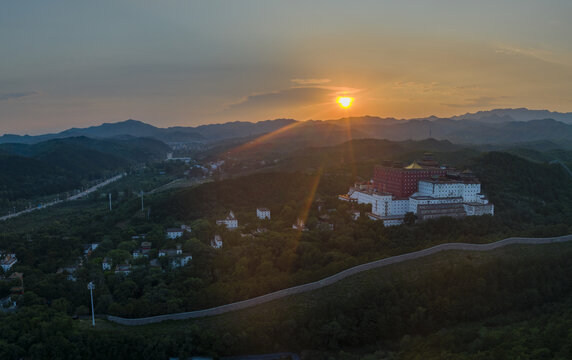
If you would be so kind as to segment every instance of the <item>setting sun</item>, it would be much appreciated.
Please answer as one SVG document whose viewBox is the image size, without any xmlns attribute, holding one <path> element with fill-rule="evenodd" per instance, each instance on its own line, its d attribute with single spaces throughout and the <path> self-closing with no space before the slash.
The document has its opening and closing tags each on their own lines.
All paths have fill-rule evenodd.
<svg viewBox="0 0 572 360">
<path fill-rule="evenodd" d="M 338 97 L 337 101 L 340 105 L 341 107 L 346 108 L 350 107 L 354 99 L 350 97 Z"/>
</svg>

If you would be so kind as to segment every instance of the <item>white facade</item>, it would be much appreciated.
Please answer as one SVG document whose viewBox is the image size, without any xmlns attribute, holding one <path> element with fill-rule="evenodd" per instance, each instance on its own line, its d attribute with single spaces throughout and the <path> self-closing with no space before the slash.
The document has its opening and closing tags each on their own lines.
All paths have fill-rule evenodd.
<svg viewBox="0 0 572 360">
<path fill-rule="evenodd" d="M 106 258 L 104 258 L 102 262 L 102 267 L 103 271 L 110 270 L 111 270 L 111 261 Z"/>
<path fill-rule="evenodd" d="M 217 249 L 222 248 L 223 244 L 223 241 L 221 236 L 217 234 L 218 235 L 215 235 L 213 240 L 211 241 L 211 245 L 212 247 Z"/>
<path fill-rule="evenodd" d="M 0 265 L 4 271 L 5 272 L 9 271 L 12 267 L 12 266 L 16 264 L 18 260 L 17 259 L 15 254 L 11 253 L 12 254 L 6 254 L 0 261 Z"/>
<path fill-rule="evenodd" d="M 408 199 L 402 199 L 398 200 L 392 200 L 389 204 L 389 211 L 386 216 L 395 215 L 404 215 L 408 212 L 410 207 L 410 203 Z"/>
<path fill-rule="evenodd" d="M 445 179 L 423 180 L 418 183 L 418 192 L 406 199 L 395 199 L 392 194 L 384 193 L 379 193 L 368 187 L 364 188 L 351 187 L 347 195 L 340 195 L 338 199 L 346 201 L 355 201 L 359 204 L 372 204 L 372 210 L 368 218 L 375 220 L 383 220 L 385 226 L 400 225 L 403 221 L 403 217 L 408 211 L 417 214 L 419 205 L 462 204 L 467 216 L 494 215 L 494 205 L 489 203 L 488 199 L 481 192 L 481 184 L 476 181 L 468 181 Z"/>
<path fill-rule="evenodd" d="M 419 191 L 414 195 L 429 196 L 439 198 L 454 198 L 458 197 L 462 198 L 463 202 L 474 202 L 487 204 L 489 202 L 482 193 L 481 195 L 481 184 L 477 182 L 447 181 L 436 180 L 420 180 L 418 186 Z"/>
<path fill-rule="evenodd" d="M 182 229 L 172 228 L 173 229 L 168 229 L 166 233 L 166 237 L 169 239 L 174 239 L 179 238 L 183 236 L 183 231 Z"/>
<path fill-rule="evenodd" d="M 270 220 L 271 216 L 271 213 L 269 209 L 265 208 L 256 208 L 257 218 L 262 220 L 266 219 Z"/>
<path fill-rule="evenodd" d="M 224 225 L 229 229 L 234 229 L 238 228 L 238 221 L 236 217 L 233 212 L 234 211 L 230 211 L 228 216 L 225 219 L 221 220 L 217 220 L 216 223 L 218 225 Z"/>
<path fill-rule="evenodd" d="M 117 265 L 115 270 L 115 274 L 120 275 L 128 275 L 132 272 L 131 271 L 132 268 L 130 264 L 120 264 L 122 265 Z"/>
<path fill-rule="evenodd" d="M 173 256 L 182 255 L 183 253 L 181 245 L 177 245 L 176 248 L 177 249 L 163 249 L 158 252 L 158 257 L 167 256 Z"/>
<path fill-rule="evenodd" d="M 170 259 L 170 264 L 172 268 L 176 268 L 185 266 L 192 260 L 192 256 L 189 254 L 181 254 L 181 255 Z"/>
</svg>

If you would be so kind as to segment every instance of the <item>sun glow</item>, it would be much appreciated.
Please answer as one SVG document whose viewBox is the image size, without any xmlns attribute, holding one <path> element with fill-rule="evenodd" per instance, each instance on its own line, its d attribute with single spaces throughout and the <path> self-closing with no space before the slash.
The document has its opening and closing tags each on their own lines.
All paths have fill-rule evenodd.
<svg viewBox="0 0 572 360">
<path fill-rule="evenodd" d="M 337 100 L 341 107 L 346 108 L 350 107 L 353 102 L 354 99 L 350 97 L 338 97 Z"/>
</svg>

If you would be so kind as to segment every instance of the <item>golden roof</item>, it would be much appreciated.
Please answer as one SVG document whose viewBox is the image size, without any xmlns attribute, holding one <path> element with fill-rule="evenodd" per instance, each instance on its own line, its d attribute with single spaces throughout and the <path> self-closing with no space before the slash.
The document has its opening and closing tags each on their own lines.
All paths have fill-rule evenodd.
<svg viewBox="0 0 572 360">
<path fill-rule="evenodd" d="M 409 166 L 405 167 L 405 169 L 425 169 L 415 161 L 413 161 Z"/>
</svg>

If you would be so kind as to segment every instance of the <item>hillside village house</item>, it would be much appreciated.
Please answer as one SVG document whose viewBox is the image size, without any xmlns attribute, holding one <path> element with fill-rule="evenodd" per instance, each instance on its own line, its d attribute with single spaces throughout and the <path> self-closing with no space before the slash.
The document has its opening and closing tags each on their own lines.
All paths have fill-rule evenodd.
<svg viewBox="0 0 572 360">
<path fill-rule="evenodd" d="M 306 225 L 305 224 L 304 220 L 301 218 L 297 218 L 297 219 L 296 223 L 292 225 L 292 228 L 299 231 L 307 231 L 308 229 Z"/>
<path fill-rule="evenodd" d="M 4 272 L 6 272 L 10 270 L 17 262 L 16 254 L 12 253 L 8 253 L 4 255 L 2 252 L 0 263 L 0 265 Z"/>
<path fill-rule="evenodd" d="M 7 297 L 0 299 L 0 312 L 9 312 L 14 311 L 17 307 L 17 302 L 13 300 L 11 296 L 7 296 Z"/>
<path fill-rule="evenodd" d="M 179 238 L 183 236 L 183 230 L 179 228 L 168 228 L 166 232 L 166 237 L 169 239 L 175 239 Z"/>
<path fill-rule="evenodd" d="M 170 266 L 174 268 L 185 266 L 192 260 L 192 255 L 183 253 L 182 247 L 179 243 L 175 249 L 163 249 L 158 252 L 158 257 L 168 257 Z"/>
<path fill-rule="evenodd" d="M 184 252 L 182 252 L 182 247 L 179 243 L 177 246 L 176 244 L 176 249 L 163 249 L 159 250 L 158 255 L 159 257 L 166 256 L 173 256 L 180 255 Z"/>
<path fill-rule="evenodd" d="M 142 242 L 141 242 L 140 246 L 141 252 L 141 254 L 148 254 L 152 247 L 152 242 L 146 241 Z"/>
<path fill-rule="evenodd" d="M 120 275 L 129 275 L 131 272 L 131 264 L 120 264 L 119 266 L 118 264 L 115 270 L 115 274 Z"/>
<path fill-rule="evenodd" d="M 142 257 L 147 258 L 149 257 L 149 253 L 151 249 L 153 243 L 146 241 L 142 242 L 141 241 L 140 247 L 137 249 L 133 250 L 132 255 L 132 259 L 137 259 Z"/>
<path fill-rule="evenodd" d="M 257 218 L 262 220 L 266 219 L 270 220 L 271 216 L 271 213 L 269 209 L 267 208 L 256 208 Z"/>
<path fill-rule="evenodd" d="M 222 220 L 217 220 L 216 223 L 218 225 L 224 225 L 229 229 L 234 229 L 238 228 L 238 221 L 233 211 L 231 210 L 226 218 Z"/>
<path fill-rule="evenodd" d="M 65 274 L 68 281 L 77 281 L 77 279 L 75 276 L 75 272 L 77 271 L 78 267 L 79 266 L 73 265 L 70 266 L 62 267 L 57 270 L 55 274 Z"/>
<path fill-rule="evenodd" d="M 191 232 L 191 227 L 187 225 L 181 225 L 181 227 L 179 228 L 171 228 L 167 229 L 166 233 L 166 237 L 169 239 L 175 239 L 179 238 L 183 236 L 184 232 Z"/>
<path fill-rule="evenodd" d="M 170 259 L 169 263 L 172 269 L 173 268 L 183 267 L 185 266 L 192 260 L 192 256 L 189 254 L 184 254 L 184 253 L 179 256 L 171 258 Z"/>
<path fill-rule="evenodd" d="M 111 270 L 112 266 L 111 259 L 105 257 L 102 262 L 102 267 L 103 271 L 110 270 Z"/>
<path fill-rule="evenodd" d="M 211 245 L 212 247 L 217 249 L 222 248 L 223 244 L 222 238 L 220 235 L 216 234 L 211 242 Z"/>
<path fill-rule="evenodd" d="M 84 245 L 84 251 L 83 253 L 85 257 L 89 257 L 91 255 L 94 250 L 96 250 L 99 245 L 99 243 L 90 243 L 92 244 L 88 244 Z"/>
</svg>

